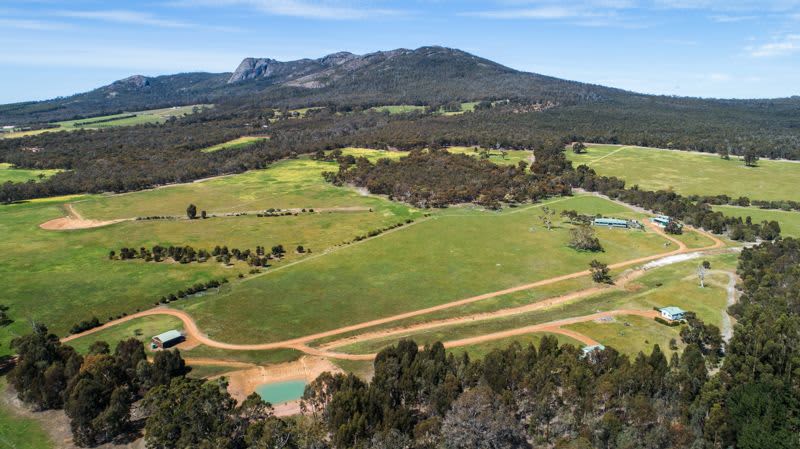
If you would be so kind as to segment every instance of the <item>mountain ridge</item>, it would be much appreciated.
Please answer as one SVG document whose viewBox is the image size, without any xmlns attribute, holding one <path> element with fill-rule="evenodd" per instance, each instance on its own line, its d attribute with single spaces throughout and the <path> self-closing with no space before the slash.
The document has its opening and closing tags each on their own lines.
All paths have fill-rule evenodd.
<svg viewBox="0 0 800 449">
<path fill-rule="evenodd" d="M 741 105 L 773 100 L 723 100 L 647 95 L 615 88 L 556 78 L 536 73 L 520 71 L 458 49 L 436 46 L 425 46 L 413 50 L 402 48 L 359 55 L 345 51 L 333 53 L 314 59 L 307 58 L 290 61 L 252 57 L 244 58 L 233 72 L 212 73 L 194 72 L 155 76 L 134 75 L 87 92 L 49 100 L 0 105 L 0 124 L 24 124 L 83 118 L 114 113 L 202 103 L 238 103 L 290 108 L 329 105 L 364 107 L 391 104 L 437 105 L 453 102 L 505 99 L 512 99 L 531 104 L 548 102 L 560 105 L 588 104 L 611 101 L 626 103 L 648 101 L 673 104 L 693 103 Z M 776 100 L 800 103 L 800 98 Z"/>
</svg>

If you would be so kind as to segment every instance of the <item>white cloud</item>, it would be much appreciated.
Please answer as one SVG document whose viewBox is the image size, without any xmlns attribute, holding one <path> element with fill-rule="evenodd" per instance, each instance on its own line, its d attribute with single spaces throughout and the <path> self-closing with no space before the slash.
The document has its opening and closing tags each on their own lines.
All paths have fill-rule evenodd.
<svg viewBox="0 0 800 449">
<path fill-rule="evenodd" d="M 83 19 L 104 21 L 109 22 L 131 24 L 170 28 L 188 28 L 194 25 L 178 21 L 163 19 L 156 17 L 151 14 L 134 11 L 122 10 L 103 10 L 101 11 L 63 11 L 55 12 L 54 15 L 65 17 Z"/>
<path fill-rule="evenodd" d="M 771 57 L 788 55 L 800 51 L 800 35 L 796 34 L 788 34 L 775 41 L 758 45 L 745 47 L 745 49 L 752 57 Z"/>
<path fill-rule="evenodd" d="M 707 76 L 708 81 L 709 80 L 715 82 L 724 82 L 729 81 L 733 78 L 728 74 L 722 73 L 712 73 Z"/>
<path fill-rule="evenodd" d="M 544 6 L 546 7 L 526 8 L 496 10 L 480 11 L 468 13 L 464 13 L 464 15 L 487 18 L 500 19 L 560 19 L 582 17 L 584 16 L 584 11 L 558 6 Z"/>
<path fill-rule="evenodd" d="M 757 16 L 752 15 L 738 16 L 734 15 L 720 14 L 722 15 L 716 15 L 710 16 L 711 20 L 718 23 L 736 23 L 744 21 L 752 20 L 757 18 Z"/>
<path fill-rule="evenodd" d="M 340 1 L 329 0 L 325 1 L 303 0 L 177 0 L 169 3 L 174 6 L 185 6 L 189 7 L 204 6 L 220 7 L 239 6 L 250 7 L 265 14 L 313 19 L 338 20 L 346 20 L 363 19 L 384 16 L 395 16 L 407 14 L 403 10 L 374 8 L 355 3 L 344 3 Z"/>
<path fill-rule="evenodd" d="M 0 27 L 6 27 L 20 29 L 42 31 L 62 30 L 71 28 L 71 26 L 67 24 L 35 20 L 23 19 L 4 19 L 0 18 Z"/>
</svg>

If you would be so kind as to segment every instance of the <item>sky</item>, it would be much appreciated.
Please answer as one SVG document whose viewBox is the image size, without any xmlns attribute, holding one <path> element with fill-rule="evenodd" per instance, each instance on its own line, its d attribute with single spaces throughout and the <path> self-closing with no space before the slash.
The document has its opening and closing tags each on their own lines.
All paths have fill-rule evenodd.
<svg viewBox="0 0 800 449">
<path fill-rule="evenodd" d="M 197 71 L 232 72 L 244 57 L 266 57 L 282 60 L 320 57 L 340 50 L 361 54 L 381 50 L 439 45 L 460 49 L 520 70 L 654 94 L 727 98 L 758 98 L 800 96 L 800 0 L 317 0 L 0 0 L 0 103 L 45 99 L 86 91 L 134 74 L 155 75 Z"/>
</svg>

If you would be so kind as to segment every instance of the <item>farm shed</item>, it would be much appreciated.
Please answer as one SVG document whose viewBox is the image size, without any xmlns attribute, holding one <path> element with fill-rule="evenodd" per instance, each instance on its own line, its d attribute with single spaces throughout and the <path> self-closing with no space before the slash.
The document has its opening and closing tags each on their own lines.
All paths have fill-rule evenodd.
<svg viewBox="0 0 800 449">
<path fill-rule="evenodd" d="M 617 219 L 609 218 L 596 218 L 592 221 L 594 226 L 603 226 L 617 228 L 628 228 L 630 223 L 626 220 Z"/>
<path fill-rule="evenodd" d="M 671 306 L 669 307 L 665 307 L 658 310 L 664 318 L 675 321 L 683 319 L 685 315 L 685 311 L 678 307 Z"/>
<path fill-rule="evenodd" d="M 151 343 L 151 348 L 154 349 L 158 348 L 161 349 L 165 349 L 175 345 L 183 341 L 184 337 L 182 333 L 176 330 L 171 330 L 153 337 Z"/>
<path fill-rule="evenodd" d="M 664 215 L 659 215 L 651 219 L 651 221 L 661 227 L 665 227 L 672 221 L 671 217 Z"/>
</svg>

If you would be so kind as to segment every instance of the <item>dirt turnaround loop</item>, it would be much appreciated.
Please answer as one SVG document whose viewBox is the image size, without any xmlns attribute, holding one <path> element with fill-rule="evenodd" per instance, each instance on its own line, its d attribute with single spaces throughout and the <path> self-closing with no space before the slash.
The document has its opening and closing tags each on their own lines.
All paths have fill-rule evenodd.
<svg viewBox="0 0 800 449">
<path fill-rule="evenodd" d="M 39 225 L 41 229 L 58 231 L 86 229 L 101 227 L 129 220 L 131 219 L 97 220 L 87 219 L 82 216 L 73 208 L 72 204 L 67 204 L 63 206 L 68 215 L 63 217 L 47 221 Z"/>
</svg>

